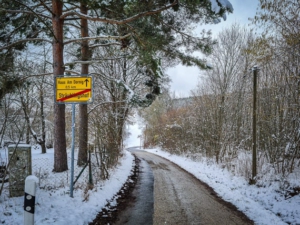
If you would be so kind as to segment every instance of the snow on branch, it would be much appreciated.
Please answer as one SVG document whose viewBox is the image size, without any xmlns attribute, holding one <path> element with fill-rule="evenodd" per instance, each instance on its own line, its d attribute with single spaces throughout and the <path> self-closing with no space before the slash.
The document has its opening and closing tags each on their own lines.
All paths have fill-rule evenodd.
<svg viewBox="0 0 300 225">
<path fill-rule="evenodd" d="M 113 45 L 122 45 L 118 42 L 113 42 L 109 43 L 103 44 L 98 44 L 90 45 L 89 48 L 104 47 L 110 46 Z"/>
<path fill-rule="evenodd" d="M 12 10 L 0 8 L 0 12 L 3 12 L 13 14 L 20 14 L 18 13 L 27 14 L 33 14 L 38 16 L 41 17 L 48 19 L 51 19 L 51 17 L 47 15 L 39 13 L 33 11 L 19 10 Z"/>
<path fill-rule="evenodd" d="M 22 39 L 14 42 L 10 44 L 6 45 L 0 47 L 0 50 L 3 50 L 9 48 L 13 46 L 24 42 L 37 41 L 44 41 L 52 44 L 52 40 L 47 39 L 43 38 L 28 38 L 26 39 Z"/>
<path fill-rule="evenodd" d="M 214 13 L 218 14 L 221 10 L 223 8 L 224 8 L 230 12 L 233 12 L 233 7 L 231 3 L 227 0 L 210 0 L 211 4 L 211 9 Z M 226 16 L 225 11 L 222 16 L 224 20 L 226 20 Z M 216 19 L 215 23 L 221 22 L 220 21 L 220 19 Z"/>
<path fill-rule="evenodd" d="M 68 74 L 68 73 L 71 74 L 81 75 L 81 73 L 73 70 L 66 70 L 66 68 L 64 72 Z"/>
<path fill-rule="evenodd" d="M 130 102 L 132 99 L 135 93 L 134 92 L 129 86 L 122 81 L 117 79 L 113 80 L 119 85 L 124 87 L 125 90 L 129 92 L 129 94 L 127 98 L 127 102 Z"/>
<path fill-rule="evenodd" d="M 125 57 L 116 57 L 112 58 L 104 58 L 97 60 L 81 61 L 80 60 L 67 63 L 64 64 L 64 67 L 70 66 L 76 64 L 82 64 L 82 65 L 99 63 L 103 62 L 105 60 L 115 60 L 122 59 Z"/>
<path fill-rule="evenodd" d="M 107 18 L 93 17 L 83 14 L 79 12 L 75 11 L 68 12 L 64 14 L 59 18 L 63 19 L 66 18 L 66 17 L 75 15 L 82 19 L 85 19 L 93 21 L 109 23 L 110 24 L 116 24 L 120 25 L 125 24 L 146 16 L 157 14 L 170 8 L 178 4 L 178 0 L 175 0 L 173 3 L 166 5 L 160 8 L 143 12 L 140 13 L 128 18 L 121 20 L 116 20 Z"/>
<path fill-rule="evenodd" d="M 221 8 L 224 8 L 230 11 L 231 12 L 233 11 L 233 7 L 231 3 L 227 0 L 210 0 L 211 4 L 211 8 L 216 14 L 220 12 Z"/>
<path fill-rule="evenodd" d="M 71 43 L 78 42 L 94 40 L 107 40 L 111 39 L 120 40 L 124 39 L 130 36 L 131 36 L 131 34 L 127 34 L 123 36 L 103 36 L 89 37 L 85 37 L 76 39 L 72 39 L 65 42 L 63 43 L 66 45 Z"/>
</svg>

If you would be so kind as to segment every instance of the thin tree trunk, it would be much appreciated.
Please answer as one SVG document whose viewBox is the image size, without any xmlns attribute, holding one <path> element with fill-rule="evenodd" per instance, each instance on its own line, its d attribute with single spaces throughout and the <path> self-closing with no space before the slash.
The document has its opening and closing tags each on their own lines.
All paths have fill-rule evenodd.
<svg viewBox="0 0 300 225">
<path fill-rule="evenodd" d="M 46 154 L 46 139 L 45 141 L 46 137 L 46 133 L 45 128 L 46 130 L 45 123 L 44 106 L 44 91 L 42 86 L 44 85 L 41 85 L 40 88 L 40 99 L 41 107 L 40 112 L 42 127 L 42 136 L 40 141 L 39 142 L 40 146 L 41 145 L 43 155 L 45 152 Z"/>
<path fill-rule="evenodd" d="M 85 165 L 87 161 L 88 139 L 88 121 L 87 104 L 80 104 L 79 107 L 79 144 L 78 159 L 77 163 L 79 166 L 84 165 Z M 90 57 L 88 42 L 89 41 L 82 41 L 81 50 L 82 57 L 82 61 L 87 61 Z M 88 21 L 85 19 L 81 19 L 81 36 L 84 37 L 88 37 Z M 89 65 L 87 64 L 82 64 L 81 67 L 81 74 L 86 75 L 88 74 Z M 88 9 L 87 9 L 86 5 L 81 3 L 80 10 L 82 14 L 87 14 Z"/>
<path fill-rule="evenodd" d="M 255 66 L 253 72 L 253 113 L 252 132 L 252 175 L 251 184 L 254 184 L 256 179 L 257 171 L 257 151 L 256 149 L 257 145 L 256 141 L 257 133 L 256 129 L 257 115 L 257 76 L 258 70 Z"/>
<path fill-rule="evenodd" d="M 62 172 L 68 170 L 67 159 L 66 145 L 65 124 L 65 104 L 54 104 L 54 167 L 53 172 Z M 64 46 L 63 45 L 63 25 L 64 21 L 59 17 L 62 15 L 63 3 L 61 0 L 52 0 L 52 20 L 54 36 L 53 45 L 53 63 L 54 83 L 56 77 L 64 74 L 63 51 Z"/>
<path fill-rule="evenodd" d="M 24 100 L 23 103 L 23 109 L 25 114 L 27 114 L 27 113 L 29 110 L 28 106 L 28 94 L 29 90 L 28 89 L 24 92 L 26 92 L 26 100 L 23 98 L 24 97 L 20 98 Z M 26 128 L 26 144 L 30 144 L 30 131 L 31 127 L 30 129 L 29 115 L 26 116 L 28 116 L 28 120 Z M 26 103 L 25 101 L 26 101 L 27 101 Z"/>
</svg>

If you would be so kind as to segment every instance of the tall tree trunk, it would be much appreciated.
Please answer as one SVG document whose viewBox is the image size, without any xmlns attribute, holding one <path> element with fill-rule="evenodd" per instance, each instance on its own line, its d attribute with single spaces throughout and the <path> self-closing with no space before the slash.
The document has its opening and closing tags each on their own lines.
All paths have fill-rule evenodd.
<svg viewBox="0 0 300 225">
<path fill-rule="evenodd" d="M 77 165 L 82 166 L 80 165 L 84 165 L 87 161 L 88 138 L 88 121 L 87 104 L 79 104 L 79 118 L 80 116 L 79 123 L 79 145 L 78 158 Z M 82 61 L 86 61 L 89 60 L 90 56 L 88 41 L 82 41 L 81 49 Z M 88 37 L 88 21 L 85 19 L 81 19 L 81 36 L 84 37 Z M 87 64 L 82 64 L 81 67 L 81 74 L 85 74 L 84 75 L 88 74 L 89 65 Z M 82 14 L 87 14 L 88 9 L 87 8 L 85 4 L 81 3 L 80 10 Z"/>
<path fill-rule="evenodd" d="M 65 104 L 54 104 L 54 167 L 53 172 L 62 172 L 68 170 L 67 159 L 66 145 L 65 122 Z M 64 21 L 59 17 L 62 15 L 63 3 L 61 0 L 52 0 L 52 22 L 54 35 L 53 46 L 53 63 L 54 83 L 56 77 L 64 74 L 63 51 L 64 46 L 63 45 L 63 25 Z"/>
</svg>

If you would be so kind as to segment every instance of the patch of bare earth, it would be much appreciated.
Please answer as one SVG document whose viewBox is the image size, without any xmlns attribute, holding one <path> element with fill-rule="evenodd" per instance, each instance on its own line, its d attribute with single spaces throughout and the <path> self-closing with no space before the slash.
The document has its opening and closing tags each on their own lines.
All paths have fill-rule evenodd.
<svg viewBox="0 0 300 225">
<path fill-rule="evenodd" d="M 137 182 L 138 177 L 139 173 L 139 165 L 140 161 L 135 155 L 135 164 L 133 167 L 131 174 L 118 193 L 109 201 L 107 203 L 103 209 L 101 210 L 93 221 L 88 224 L 91 225 L 111 225 L 115 223 L 118 219 L 118 213 L 124 210 L 133 202 L 134 202 L 136 197 L 132 194 L 133 191 Z M 111 203 L 115 202 L 118 204 L 113 204 Z"/>
</svg>

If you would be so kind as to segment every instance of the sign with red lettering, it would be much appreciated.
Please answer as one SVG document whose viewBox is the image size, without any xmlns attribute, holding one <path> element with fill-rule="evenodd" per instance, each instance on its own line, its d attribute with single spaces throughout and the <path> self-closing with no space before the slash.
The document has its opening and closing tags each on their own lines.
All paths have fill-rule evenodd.
<svg viewBox="0 0 300 225">
<path fill-rule="evenodd" d="M 70 76 L 68 77 L 64 77 L 60 76 L 62 77 L 56 77 L 55 88 L 55 94 L 56 94 L 55 98 L 57 103 L 88 103 L 92 102 L 92 89 L 93 83 L 92 85 L 93 80 L 91 76 L 86 76 L 74 77 Z"/>
</svg>

